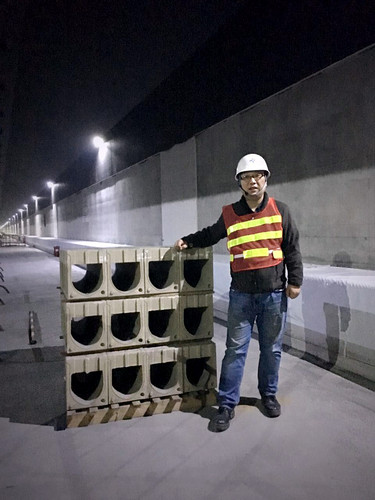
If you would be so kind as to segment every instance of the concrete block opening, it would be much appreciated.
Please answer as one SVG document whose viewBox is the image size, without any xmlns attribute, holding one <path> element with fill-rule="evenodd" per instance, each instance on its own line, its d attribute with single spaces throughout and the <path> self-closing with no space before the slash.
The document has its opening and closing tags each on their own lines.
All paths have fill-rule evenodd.
<svg viewBox="0 0 375 500">
<path fill-rule="evenodd" d="M 175 293 L 179 291 L 179 261 L 176 252 L 170 248 L 159 247 L 157 248 L 148 248 L 144 250 L 145 260 L 146 293 L 150 294 L 169 293 Z"/>
<path fill-rule="evenodd" d="M 117 300 L 111 300 L 107 301 L 107 309 L 109 329 L 108 336 L 108 344 L 110 348 L 120 348 L 134 346 L 145 343 L 145 334 L 144 303 L 142 297 L 136 298 L 128 297 Z"/>
<path fill-rule="evenodd" d="M 185 346 L 183 349 L 183 355 L 184 361 L 183 363 L 184 379 L 183 387 L 185 392 L 190 392 L 198 390 L 203 390 L 212 389 L 216 387 L 217 378 L 216 373 L 216 350 L 214 342 L 207 342 L 205 343 L 199 343 L 189 346 Z"/>
<path fill-rule="evenodd" d="M 136 288 L 139 284 L 141 276 L 141 266 L 140 262 L 129 262 L 127 263 L 115 263 L 111 265 L 111 277 L 114 287 L 118 290 L 122 292 L 127 292 Z M 140 287 L 139 293 L 143 291 L 143 287 Z"/>
<path fill-rule="evenodd" d="M 170 270 L 172 269 L 173 263 L 172 261 L 163 261 L 161 262 L 149 262 L 148 267 L 148 276 L 151 283 L 154 287 L 160 290 L 164 288 L 169 287 L 172 283 L 170 276 Z"/>
<path fill-rule="evenodd" d="M 148 368 L 150 397 L 157 397 L 178 394 L 182 393 L 183 387 L 181 348 L 177 347 L 171 347 L 162 346 L 158 347 L 144 349 L 147 361 Z"/>
<path fill-rule="evenodd" d="M 80 399 L 85 401 L 90 402 L 97 399 L 101 394 L 103 390 L 103 371 L 93 371 L 95 372 L 84 373 L 86 372 L 73 373 L 71 376 L 71 392 L 75 395 Z M 102 403 L 105 404 L 106 401 L 103 399 Z"/>
<path fill-rule="evenodd" d="M 140 312 L 127 312 L 129 313 L 112 314 L 111 319 L 111 330 L 113 337 L 122 342 L 127 342 L 134 339 L 138 337 L 141 327 Z M 140 343 L 143 339 L 139 339 Z"/>
<path fill-rule="evenodd" d="M 178 384 L 177 362 L 167 362 L 165 363 L 152 364 L 150 368 L 150 381 L 153 386 L 159 389 L 168 390 L 176 386 L 177 382 Z"/>
<path fill-rule="evenodd" d="M 170 336 L 170 321 L 172 317 L 174 311 L 171 309 L 167 310 L 163 310 L 149 311 L 148 316 L 148 324 L 151 334 L 160 339 Z"/>
<path fill-rule="evenodd" d="M 144 294 L 145 287 L 144 280 L 143 248 L 114 248 L 106 250 L 107 269 L 108 277 L 108 290 L 109 296 L 117 297 Z"/>
<path fill-rule="evenodd" d="M 209 357 L 203 357 L 205 358 L 188 359 L 186 362 L 186 376 L 189 383 L 194 386 L 198 387 L 202 387 L 208 379 L 209 375 L 208 366 Z"/>
<path fill-rule="evenodd" d="M 208 309 L 205 307 L 199 307 L 195 308 L 191 307 L 192 308 L 184 308 L 184 324 L 187 331 L 193 336 L 197 334 L 200 325 L 202 321 L 203 314 Z"/>
<path fill-rule="evenodd" d="M 67 409 L 72 410 L 79 409 L 102 406 L 108 404 L 108 389 L 107 358 L 106 353 L 100 354 L 92 354 L 77 356 L 66 356 L 66 387 Z"/>
<path fill-rule="evenodd" d="M 89 264 L 88 263 L 86 267 L 82 266 L 79 267 L 83 270 L 84 276 L 77 281 L 72 281 L 73 287 L 79 292 L 83 294 L 91 294 L 97 291 L 101 288 L 103 281 L 103 265 L 100 263 L 96 263 L 94 264 Z M 72 271 L 73 280 L 74 278 L 74 268 Z"/>
<path fill-rule="evenodd" d="M 107 273 L 104 265 L 105 259 L 105 255 L 103 251 L 97 249 L 93 250 L 89 249 L 80 249 L 78 250 L 62 250 L 60 253 L 60 278 L 61 288 L 65 296 L 69 300 L 82 300 L 98 298 L 102 299 L 107 293 Z"/>
<path fill-rule="evenodd" d="M 79 353 L 103 350 L 107 349 L 108 344 L 107 339 L 107 325 L 105 305 L 105 301 L 87 301 L 83 302 L 63 302 L 61 312 L 61 322 L 66 342 L 67 353 Z"/>
<path fill-rule="evenodd" d="M 90 346 L 98 343 L 98 342 L 102 336 L 103 330 L 103 325 L 102 316 L 99 315 L 95 316 L 90 316 L 79 318 L 71 318 L 71 335 L 74 340 L 79 344 L 83 346 Z M 101 347 L 105 347 L 105 343 L 101 342 Z"/>
<path fill-rule="evenodd" d="M 139 392 L 142 387 L 144 379 L 143 368 L 142 366 L 127 366 L 129 367 L 124 367 L 112 369 L 112 386 L 114 390 L 123 395 L 127 395 L 128 396 L 137 393 L 137 398 L 146 396 L 145 392 Z"/>
<path fill-rule="evenodd" d="M 178 340 L 179 336 L 179 295 L 162 295 L 158 297 L 147 297 L 144 302 L 146 323 L 146 343 L 149 344 L 165 343 Z"/>
<path fill-rule="evenodd" d="M 108 363 L 109 399 L 109 403 L 116 403 L 144 399 L 148 397 L 148 381 L 147 366 L 145 363 L 145 357 L 143 349 L 129 349 L 108 353 L 107 359 Z"/>
<path fill-rule="evenodd" d="M 207 262 L 206 260 L 187 260 L 189 261 L 184 261 L 184 265 L 183 270 L 184 279 L 191 287 L 196 288 L 202 277 L 202 271 L 204 267 Z"/>
<path fill-rule="evenodd" d="M 213 256 L 211 248 L 207 248 L 203 249 L 193 249 L 182 252 L 180 256 L 181 262 L 180 292 L 185 293 L 183 292 L 212 291 L 213 289 Z"/>
<path fill-rule="evenodd" d="M 206 338 L 211 338 L 213 335 L 213 298 L 212 293 L 201 294 L 190 294 L 181 296 L 180 305 L 181 314 L 180 317 L 180 334 L 182 340 L 193 340 Z"/>
</svg>

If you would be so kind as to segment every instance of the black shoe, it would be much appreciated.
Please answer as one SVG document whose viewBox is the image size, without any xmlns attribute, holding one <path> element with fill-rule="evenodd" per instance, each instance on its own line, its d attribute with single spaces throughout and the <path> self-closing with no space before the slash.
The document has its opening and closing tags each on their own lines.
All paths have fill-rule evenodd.
<svg viewBox="0 0 375 500">
<path fill-rule="evenodd" d="M 220 432 L 224 431 L 228 429 L 230 424 L 230 420 L 234 418 L 235 414 L 235 410 L 225 407 L 219 407 L 217 414 L 213 418 L 210 423 L 210 430 L 213 432 Z"/>
<path fill-rule="evenodd" d="M 281 412 L 281 408 L 280 405 L 275 396 L 261 396 L 262 403 L 266 413 L 268 417 L 273 418 L 280 416 Z"/>
</svg>

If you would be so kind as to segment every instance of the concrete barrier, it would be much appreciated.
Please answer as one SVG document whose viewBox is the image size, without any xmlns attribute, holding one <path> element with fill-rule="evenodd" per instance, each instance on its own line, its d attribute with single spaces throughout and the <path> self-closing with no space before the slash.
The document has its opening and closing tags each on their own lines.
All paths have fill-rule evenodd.
<svg viewBox="0 0 375 500">
<path fill-rule="evenodd" d="M 312 355 L 323 361 L 329 367 L 334 367 L 363 377 L 375 381 L 375 316 L 374 312 L 375 280 L 375 271 L 304 263 L 304 282 L 300 296 L 296 299 L 288 301 L 288 314 L 287 327 L 284 339 L 285 346 L 294 348 L 298 351 Z M 214 297 L 214 315 L 220 319 L 226 321 L 229 298 L 228 294 L 230 285 L 229 260 L 225 255 L 215 256 L 214 269 L 215 292 Z"/>
</svg>

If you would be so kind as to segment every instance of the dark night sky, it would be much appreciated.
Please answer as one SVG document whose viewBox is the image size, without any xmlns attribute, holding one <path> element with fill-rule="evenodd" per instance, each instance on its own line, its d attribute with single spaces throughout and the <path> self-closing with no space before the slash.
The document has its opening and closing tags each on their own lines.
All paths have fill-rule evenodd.
<svg viewBox="0 0 375 500">
<path fill-rule="evenodd" d="M 113 126 L 185 60 L 225 22 L 233 15 L 244 0 L 125 0 L 119 1 L 97 0 L 19 0 L 19 8 L 8 11 L 8 22 L 17 27 L 11 34 L 19 45 L 17 78 L 15 82 L 12 118 L 9 129 L 9 142 L 3 175 L 4 187 L 0 195 L 0 225 L 41 190 L 46 180 L 52 180 L 86 149 L 91 147 L 91 135 L 107 131 Z"/>
<path fill-rule="evenodd" d="M 346 55 L 374 42 L 374 4 L 365 0 L 255 0 L 131 0 L 116 1 L 95 0 L 19 0 L 11 21 L 13 32 L 8 29 L 19 47 L 18 72 L 15 80 L 12 118 L 9 123 L 9 145 L 3 175 L 3 191 L 0 184 L 0 225 L 25 203 L 31 202 L 31 195 L 39 193 L 48 179 L 54 180 L 85 151 L 90 148 L 93 134 L 107 131 L 113 127 L 200 47 L 243 8 L 248 15 L 249 33 L 242 31 L 242 45 L 253 62 L 253 66 L 240 68 L 244 78 L 238 85 L 245 85 L 249 95 L 249 105 L 259 89 L 265 89 L 267 78 L 272 80 L 272 89 L 282 90 L 273 81 L 279 79 L 281 87 L 290 77 L 291 70 L 302 78 Z M 234 24 L 229 30 L 232 42 L 237 29 Z M 254 75 L 252 89 L 247 75 Z M 281 58 L 289 65 L 279 65 Z M 212 78 L 220 78 L 213 70 Z"/>
</svg>

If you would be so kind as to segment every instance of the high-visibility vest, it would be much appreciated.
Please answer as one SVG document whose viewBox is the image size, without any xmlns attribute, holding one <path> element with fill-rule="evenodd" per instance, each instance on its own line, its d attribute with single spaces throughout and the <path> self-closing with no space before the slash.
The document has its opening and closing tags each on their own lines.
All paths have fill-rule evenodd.
<svg viewBox="0 0 375 500">
<path fill-rule="evenodd" d="M 274 198 L 270 197 L 266 206 L 262 211 L 239 216 L 234 211 L 232 205 L 223 206 L 223 216 L 227 232 L 227 245 L 230 253 L 231 267 L 233 272 L 257 269 L 275 266 L 283 261 L 283 253 L 281 249 L 282 237 L 282 217 L 278 209 Z"/>
</svg>

